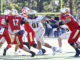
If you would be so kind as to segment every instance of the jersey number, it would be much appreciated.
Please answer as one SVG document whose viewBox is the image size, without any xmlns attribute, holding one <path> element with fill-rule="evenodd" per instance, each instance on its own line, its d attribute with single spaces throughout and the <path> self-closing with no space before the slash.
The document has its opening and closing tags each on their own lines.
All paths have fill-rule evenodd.
<svg viewBox="0 0 80 60">
<path fill-rule="evenodd" d="M 6 23 L 4 18 L 3 20 L 2 18 L 1 24 L 5 24 Z"/>
<path fill-rule="evenodd" d="M 38 23 L 32 23 L 32 27 L 35 28 L 39 27 L 38 26 Z"/>
<path fill-rule="evenodd" d="M 18 26 L 18 24 L 19 20 L 17 19 L 14 20 L 13 18 L 13 22 L 14 26 Z"/>
</svg>

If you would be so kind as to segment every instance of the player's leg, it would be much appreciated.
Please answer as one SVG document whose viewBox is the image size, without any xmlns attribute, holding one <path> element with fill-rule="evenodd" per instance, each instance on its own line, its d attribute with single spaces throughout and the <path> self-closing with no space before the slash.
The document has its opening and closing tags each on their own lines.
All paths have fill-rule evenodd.
<svg viewBox="0 0 80 60">
<path fill-rule="evenodd" d="M 25 45 L 30 49 L 31 46 L 38 49 L 37 45 L 33 39 L 32 41 L 32 36 L 34 36 L 30 33 L 32 32 L 28 32 L 27 34 L 28 42 L 27 41 L 26 42 L 24 38 L 23 43 Z M 42 48 L 42 52 L 45 53 L 46 52 L 45 49 Z"/>
<path fill-rule="evenodd" d="M 50 44 L 44 42 L 44 37 L 43 39 L 45 31 L 44 29 L 43 29 L 39 31 L 39 37 L 41 44 L 42 45 L 48 48 L 52 49 L 53 53 L 54 56 L 56 52 L 56 47 L 55 46 L 51 46 Z"/>
<path fill-rule="evenodd" d="M 30 26 L 27 30 L 26 28 L 27 34 L 27 38 L 28 42 L 24 40 L 26 39 L 23 39 L 23 44 L 26 45 L 30 50 L 30 46 L 34 46 L 33 47 L 38 49 L 37 45 L 34 40 L 35 34 L 35 33 L 31 27 Z M 42 52 L 45 53 L 45 49 L 42 49 Z M 29 26 L 28 24 L 27 26 Z"/>
<path fill-rule="evenodd" d="M 38 49 L 38 47 L 36 43 L 32 44 L 34 45 L 30 45 L 33 47 L 37 49 Z M 47 51 L 46 50 L 42 48 L 42 52 L 43 54 Z"/>
<path fill-rule="evenodd" d="M 11 48 L 11 41 L 8 30 L 6 29 L 5 28 L 3 35 L 5 39 L 6 40 L 8 45 L 7 46 L 4 50 L 3 55 L 4 57 L 6 55 L 6 51 L 10 48 Z"/>
<path fill-rule="evenodd" d="M 0 40 L 0 48 L 1 48 L 5 41 L 5 38 L 3 36 Z"/>
<path fill-rule="evenodd" d="M 9 35 L 11 39 L 11 43 L 15 42 L 14 41 L 14 39 L 15 35 L 9 33 Z"/>
<path fill-rule="evenodd" d="M 25 44 L 30 50 L 30 45 L 28 41 L 29 41 L 27 37 L 28 37 L 29 33 L 27 33 L 26 30 L 22 38 L 23 42 L 24 46 Z"/>
<path fill-rule="evenodd" d="M 11 46 L 11 41 L 8 30 L 6 28 L 4 31 L 3 37 L 4 35 L 5 40 L 6 40 L 8 45 L 7 48 L 10 48 Z"/>
<path fill-rule="evenodd" d="M 63 33 L 62 35 L 58 37 L 58 43 L 59 49 L 56 51 L 59 52 L 61 53 L 62 51 L 62 39 L 66 38 L 66 33 Z"/>
<path fill-rule="evenodd" d="M 37 33 L 36 31 L 36 36 L 35 36 L 37 43 L 37 47 L 39 51 L 38 50 L 37 55 L 42 55 L 43 54 L 42 49 L 42 45 L 40 39 L 41 41 L 41 37 L 42 35 L 44 30 L 42 29 L 40 29 L 40 31 L 39 29 Z M 41 33 L 41 31 L 42 31 L 42 32 Z"/>
<path fill-rule="evenodd" d="M 27 31 L 28 35 L 27 34 L 28 42 L 30 43 L 25 45 L 29 45 L 30 44 L 30 45 L 34 45 L 34 49 L 38 45 L 34 44 L 35 42 L 34 42 L 35 33 L 28 23 L 26 23 L 24 27 L 25 27 L 25 29 Z M 40 51 L 42 51 L 43 53 L 45 53 L 45 50 L 44 49 L 41 49 L 41 43 L 39 41 L 37 41 L 39 47 L 37 47 Z M 25 44 L 25 43 L 24 44 Z"/>
<path fill-rule="evenodd" d="M 53 53 L 54 56 L 56 52 L 56 47 L 54 46 L 52 46 L 48 43 L 44 42 L 44 40 L 42 36 L 41 38 L 40 42 L 41 40 L 41 45 L 42 45 L 48 48 L 52 49 Z"/>
<path fill-rule="evenodd" d="M 42 27 L 36 34 L 37 47 L 39 50 L 37 54 L 37 55 L 41 55 L 45 53 L 46 51 L 46 50 L 42 48 L 43 43 L 42 40 L 43 42 L 42 36 L 44 35 L 45 31 Z"/>
<path fill-rule="evenodd" d="M 80 50 L 80 41 L 78 41 L 77 40 L 76 45 Z"/>
<path fill-rule="evenodd" d="M 59 36 L 58 39 L 58 43 L 59 49 L 56 51 L 61 53 L 62 51 L 62 44 L 63 46 L 62 41 L 64 39 L 68 39 L 70 34 L 70 31 L 69 30 Z"/>
<path fill-rule="evenodd" d="M 34 30 L 31 28 L 31 26 L 27 23 L 24 25 L 25 30 L 27 32 L 27 40 L 28 40 L 28 42 L 23 42 L 23 44 L 25 44 L 30 49 L 30 45 L 32 45 L 34 42 L 35 33 Z M 29 43 L 28 42 L 29 42 Z M 30 44 L 30 45 L 29 44 Z"/>
<path fill-rule="evenodd" d="M 27 37 L 27 41 L 26 38 L 24 38 L 23 39 L 23 44 L 26 45 L 30 50 L 30 46 L 34 44 L 35 43 L 34 38 L 34 34 L 31 32 L 27 31 L 27 36 L 26 34 L 25 37 L 28 36 Z M 32 37 L 33 37 L 33 38 L 32 39 Z"/>
<path fill-rule="evenodd" d="M 33 45 L 35 34 L 35 32 L 34 31 L 28 23 L 27 22 L 24 26 L 25 28 L 26 33 L 27 31 L 27 37 L 28 41 L 32 42 Z"/>
<path fill-rule="evenodd" d="M 32 50 L 31 52 L 29 48 L 28 50 L 27 48 L 23 46 L 22 36 L 24 35 L 21 34 L 16 34 L 16 36 L 17 40 L 16 40 L 18 45 L 20 49 L 22 49 L 27 52 L 31 53 L 31 57 L 35 56 L 35 54 Z"/>
<path fill-rule="evenodd" d="M 59 37 L 58 39 L 58 43 L 59 49 L 56 51 L 59 52 L 61 53 L 62 51 L 62 38 Z"/>
<path fill-rule="evenodd" d="M 16 43 L 15 48 L 15 54 L 19 55 L 18 54 L 17 51 L 19 47 Z"/>
<path fill-rule="evenodd" d="M 80 31 L 77 29 L 78 30 L 73 30 L 70 35 L 68 42 L 75 50 L 76 52 L 75 57 L 78 57 L 80 53 L 79 49 L 78 48 L 75 44 L 77 41 L 80 35 Z"/>
<path fill-rule="evenodd" d="M 31 32 L 28 32 L 27 37 L 28 41 L 26 45 L 27 45 L 30 49 L 29 44 L 32 45 L 35 43 L 34 38 L 35 34 Z"/>
</svg>

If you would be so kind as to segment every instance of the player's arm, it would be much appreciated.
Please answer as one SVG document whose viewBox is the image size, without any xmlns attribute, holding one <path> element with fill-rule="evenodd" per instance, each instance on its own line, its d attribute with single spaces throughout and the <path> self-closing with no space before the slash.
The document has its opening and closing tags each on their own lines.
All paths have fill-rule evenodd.
<svg viewBox="0 0 80 60">
<path fill-rule="evenodd" d="M 21 25 L 25 23 L 28 23 L 28 21 L 23 18 L 22 17 Z"/>
<path fill-rule="evenodd" d="M 70 19 L 72 18 L 68 17 L 66 19 L 59 22 L 54 23 L 58 25 L 63 25 L 68 23 L 72 20 Z"/>
<path fill-rule="evenodd" d="M 64 24 L 66 24 L 70 22 L 71 20 L 71 18 L 70 17 L 66 17 L 66 18 L 67 19 L 63 20 Z"/>
</svg>

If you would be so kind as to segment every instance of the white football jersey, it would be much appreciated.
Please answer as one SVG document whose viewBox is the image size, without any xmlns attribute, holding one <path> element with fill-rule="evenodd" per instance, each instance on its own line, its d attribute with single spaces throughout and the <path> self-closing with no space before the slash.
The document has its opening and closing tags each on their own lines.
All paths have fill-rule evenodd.
<svg viewBox="0 0 80 60">
<path fill-rule="evenodd" d="M 30 25 L 33 29 L 35 32 L 43 28 L 43 26 L 41 22 L 41 20 L 45 17 L 41 15 L 37 15 L 37 18 L 33 19 L 28 19 L 30 18 L 25 17 L 25 21 L 26 19 L 28 21 Z"/>
</svg>

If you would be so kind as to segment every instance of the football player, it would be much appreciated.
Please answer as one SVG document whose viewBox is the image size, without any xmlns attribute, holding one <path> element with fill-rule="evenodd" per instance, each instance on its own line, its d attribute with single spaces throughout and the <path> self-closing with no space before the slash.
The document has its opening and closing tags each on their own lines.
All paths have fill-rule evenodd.
<svg viewBox="0 0 80 60">
<path fill-rule="evenodd" d="M 37 42 L 38 48 L 39 50 L 37 54 L 40 55 L 42 55 L 43 54 L 42 49 L 42 45 L 47 46 L 45 47 L 52 48 L 53 49 L 53 53 L 54 55 L 56 51 L 56 47 L 53 47 L 48 44 L 49 43 L 45 43 L 43 42 L 43 38 L 45 31 L 45 30 L 41 22 L 44 17 L 45 16 L 39 15 L 35 15 L 36 11 L 34 10 L 30 10 L 28 13 L 28 17 L 24 17 L 26 18 L 24 19 L 28 21 L 30 25 L 33 29 L 35 32 L 35 37 Z"/>
<path fill-rule="evenodd" d="M 75 57 L 78 57 L 80 53 L 80 51 L 76 45 L 75 44 L 77 41 L 80 35 L 80 28 L 79 24 L 78 24 L 70 13 L 70 10 L 67 8 L 63 8 L 61 9 L 60 20 L 63 20 L 61 21 L 56 23 L 56 24 L 61 25 L 66 24 L 71 32 L 69 37 L 68 42 L 75 50 L 76 52 Z"/>
<path fill-rule="evenodd" d="M 24 26 L 24 28 L 27 33 L 27 38 L 28 42 L 23 41 L 23 44 L 27 45 L 30 50 L 30 46 L 34 46 L 32 47 L 37 48 L 37 45 L 34 40 L 35 34 L 34 30 L 32 28 L 29 24 L 30 23 L 25 23 Z M 28 13 L 30 9 L 26 7 L 25 6 L 22 10 L 22 17 L 25 17 L 23 18 L 28 17 Z M 42 49 L 42 52 L 45 53 L 45 49 Z M 29 44 L 30 44 L 30 45 L 29 46 Z"/>
<path fill-rule="evenodd" d="M 35 56 L 35 53 L 32 51 L 31 51 L 25 47 L 23 45 L 22 36 L 23 38 L 24 30 L 21 29 L 21 25 L 27 22 L 22 18 L 22 17 L 17 15 L 17 10 L 13 9 L 10 11 L 10 17 L 9 15 L 7 20 L 8 21 L 6 21 L 9 27 L 8 26 L 9 33 L 15 35 L 14 41 L 13 44 L 17 44 L 17 47 L 18 45 L 20 49 L 22 49 L 27 52 L 31 53 L 31 57 Z M 6 54 L 7 48 L 4 52 L 5 56 Z"/>
<path fill-rule="evenodd" d="M 1 45 L 5 42 L 6 39 L 8 45 L 7 46 L 4 50 L 5 51 L 7 49 L 11 48 L 11 41 L 8 30 L 8 25 L 6 23 L 7 16 L 10 10 L 5 10 L 4 12 L 4 16 L 0 16 L 0 45 Z M 5 55 L 3 52 L 3 57 Z M 1 46 L 0 46 L 0 47 L 1 47 Z"/>
</svg>

